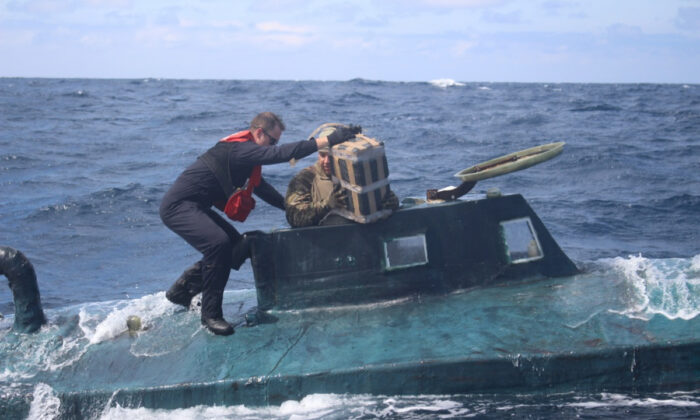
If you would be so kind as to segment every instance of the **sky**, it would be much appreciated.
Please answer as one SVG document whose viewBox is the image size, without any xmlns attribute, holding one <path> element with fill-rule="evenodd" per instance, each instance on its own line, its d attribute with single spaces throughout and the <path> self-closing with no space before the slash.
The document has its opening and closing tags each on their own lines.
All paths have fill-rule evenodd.
<svg viewBox="0 0 700 420">
<path fill-rule="evenodd" d="M 277 80 L 349 80 L 355 78 L 392 81 L 424 81 L 448 79 L 463 82 L 692 83 L 700 83 L 700 0 L 249 0 L 0 0 L 0 77 L 139 78 Z"/>
</svg>

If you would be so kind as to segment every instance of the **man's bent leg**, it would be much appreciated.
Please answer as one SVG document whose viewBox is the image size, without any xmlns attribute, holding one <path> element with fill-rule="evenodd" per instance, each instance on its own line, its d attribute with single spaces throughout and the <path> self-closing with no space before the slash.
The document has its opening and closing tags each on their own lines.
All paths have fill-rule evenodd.
<svg viewBox="0 0 700 420">
<path fill-rule="evenodd" d="M 227 236 L 219 238 L 219 243 L 212 244 L 212 247 L 204 254 L 203 263 L 203 273 L 202 296 L 201 318 L 202 322 L 208 329 L 216 334 L 223 335 L 228 335 L 234 332 L 232 326 L 223 319 L 222 304 L 224 291 L 230 272 L 230 261 L 231 245 Z"/>
<path fill-rule="evenodd" d="M 202 267 L 202 280 L 201 284 L 202 296 L 202 322 L 213 332 L 217 334 L 226 335 L 233 333 L 233 329 L 223 318 L 222 308 L 223 292 L 227 282 L 230 271 L 232 245 L 229 230 L 236 230 L 232 227 L 226 230 L 219 226 L 217 217 L 212 217 L 210 209 L 204 209 L 195 202 L 183 201 L 169 206 L 165 213 L 161 206 L 161 216 L 167 226 L 204 255 L 201 261 Z"/>
<path fill-rule="evenodd" d="M 192 298 L 201 292 L 203 279 L 202 276 L 202 264 L 200 260 L 192 266 L 186 269 L 170 288 L 166 293 L 166 297 L 170 302 L 184 306 L 189 309 Z"/>
<path fill-rule="evenodd" d="M 208 211 L 210 216 L 227 234 L 233 247 L 231 255 L 231 268 L 237 270 L 239 269 L 246 259 L 250 257 L 250 238 L 248 238 L 248 234 L 241 235 L 232 225 L 227 222 L 217 213 L 210 209 Z"/>
</svg>

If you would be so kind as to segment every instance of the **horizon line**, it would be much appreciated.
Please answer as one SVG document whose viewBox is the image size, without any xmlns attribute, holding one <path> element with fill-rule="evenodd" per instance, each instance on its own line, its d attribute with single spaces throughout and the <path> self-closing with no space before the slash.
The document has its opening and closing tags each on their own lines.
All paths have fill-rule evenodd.
<svg viewBox="0 0 700 420">
<path fill-rule="evenodd" d="M 595 84 L 602 85 L 606 84 L 623 85 L 698 85 L 700 82 L 672 82 L 638 81 L 539 81 L 492 81 L 480 80 L 466 81 L 449 78 L 437 78 L 429 80 L 396 80 L 374 79 L 359 77 L 355 77 L 343 80 L 339 79 L 295 79 L 233 78 L 215 78 L 205 77 L 201 78 L 179 77 L 159 77 L 151 76 L 139 77 L 73 76 L 8 76 L 0 75 L 0 79 L 35 79 L 58 80 L 147 80 L 165 81 L 167 80 L 178 81 L 232 81 L 255 82 L 311 82 L 334 83 L 344 83 L 360 81 L 365 82 L 398 83 L 425 83 L 442 82 L 458 84 Z"/>
</svg>

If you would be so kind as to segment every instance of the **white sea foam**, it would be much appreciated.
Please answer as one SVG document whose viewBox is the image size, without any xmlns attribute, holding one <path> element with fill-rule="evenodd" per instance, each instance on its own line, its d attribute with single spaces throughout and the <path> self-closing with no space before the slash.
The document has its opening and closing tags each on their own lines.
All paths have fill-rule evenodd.
<svg viewBox="0 0 700 420">
<path fill-rule="evenodd" d="M 700 279 L 700 254 L 695 256 L 694 256 L 691 261 L 690 272 L 691 274 L 695 279 L 696 280 Z"/>
<path fill-rule="evenodd" d="M 600 400 L 596 400 L 576 402 L 566 404 L 567 406 L 591 409 L 603 407 L 657 407 L 661 406 L 684 407 L 700 407 L 700 403 L 691 400 L 680 398 L 656 399 L 658 398 L 634 398 L 626 395 L 618 394 L 613 394 L 603 393 Z"/>
<path fill-rule="evenodd" d="M 127 418 L 132 419 L 151 419 L 174 420 L 235 418 L 243 420 L 274 419 L 294 420 L 303 419 L 378 419 L 382 418 L 459 419 L 488 415 L 526 417 L 530 414 L 542 413 L 538 409 L 556 406 L 558 410 L 572 409 L 579 413 L 595 416 L 601 407 L 604 413 L 620 413 L 614 408 L 639 407 L 664 411 L 675 408 L 695 410 L 700 404 L 697 393 L 674 392 L 646 397 L 631 396 L 620 394 L 605 393 L 594 395 L 551 395 L 546 402 L 532 401 L 532 397 L 527 395 L 520 396 L 514 395 L 506 399 L 475 395 L 409 395 L 397 396 L 333 394 L 312 394 L 299 401 L 289 400 L 278 406 L 199 406 L 183 409 L 166 410 L 162 409 L 126 408 L 109 403 L 100 418 L 106 420 Z"/>
<path fill-rule="evenodd" d="M 384 402 L 389 406 L 382 412 L 388 417 L 393 417 L 393 414 L 405 415 L 416 412 L 428 413 L 447 412 L 462 408 L 462 404 L 449 400 L 437 398 L 435 399 L 421 398 L 421 399 L 412 404 L 410 403 L 405 406 L 397 406 L 395 399 L 388 399 Z"/>
<path fill-rule="evenodd" d="M 139 316 L 145 329 L 159 322 L 161 318 L 169 318 L 177 310 L 177 306 L 167 301 L 162 291 L 136 299 L 88 303 L 46 312 L 49 322 L 34 334 L 15 334 L 8 328 L 0 332 L 0 354 L 6 355 L 0 361 L 0 382 L 23 381 L 34 377 L 40 372 L 60 370 L 77 362 L 89 349 L 92 345 L 113 339 L 127 332 L 126 320 L 131 315 Z M 187 338 L 201 330 L 197 319 L 196 328 L 190 329 L 193 319 L 185 317 L 176 317 L 175 321 L 167 320 L 167 328 L 162 328 L 159 334 L 150 334 L 133 341 L 131 350 L 136 356 L 147 357 L 156 356 L 178 350 L 188 342 Z M 226 291 L 224 295 L 225 302 L 237 302 L 236 310 L 241 314 L 250 308 L 239 302 L 252 302 L 255 295 L 254 289 Z M 174 330 L 186 337 L 177 341 L 178 345 L 173 345 L 170 333 Z"/>
<path fill-rule="evenodd" d="M 613 269 L 621 273 L 629 285 L 630 294 L 627 308 L 620 313 L 631 317 L 647 319 L 656 314 L 665 316 L 670 319 L 692 319 L 700 314 L 700 256 L 696 256 L 691 259 L 674 258 L 670 259 L 650 259 L 639 256 L 618 257 L 608 261 Z"/>
<path fill-rule="evenodd" d="M 80 327 L 91 344 L 99 343 L 116 337 L 127 331 L 126 321 L 129 316 L 136 315 L 141 318 L 143 327 L 147 327 L 154 319 L 171 314 L 175 311 L 176 306 L 165 299 L 163 291 L 155 294 L 143 296 L 139 299 L 107 303 L 103 302 L 98 305 L 94 304 L 85 305 L 80 311 Z M 105 309 L 109 311 L 104 317 Z"/>
<path fill-rule="evenodd" d="M 346 406 L 349 402 L 354 405 L 357 397 L 346 397 L 333 394 L 312 394 L 299 401 L 292 400 L 284 402 L 278 406 L 254 407 L 247 407 L 243 405 L 229 406 L 196 406 L 191 408 L 170 410 L 137 408 L 125 408 L 118 405 L 105 410 L 101 416 L 102 420 L 121 419 L 126 418 L 133 419 L 178 420 L 201 419 L 216 419 L 231 418 L 252 420 L 276 418 L 293 420 L 298 419 L 324 419 Z"/>
<path fill-rule="evenodd" d="M 54 371 L 72 364 L 84 354 L 86 341 L 82 336 L 66 334 L 67 331 L 54 324 L 47 324 L 34 334 L 19 335 L 13 340 L 0 340 L 0 354 L 5 355 L 0 361 L 0 381 L 19 381 L 31 378 L 41 371 Z"/>
<path fill-rule="evenodd" d="M 29 413 L 27 417 L 28 420 L 47 420 L 57 418 L 59 414 L 60 405 L 60 400 L 55 394 L 53 390 L 49 385 L 42 383 L 38 383 L 33 390 L 33 398 L 31 404 Z"/>
<path fill-rule="evenodd" d="M 435 79 L 430 81 L 429 83 L 434 86 L 442 88 L 454 87 L 459 86 L 465 86 L 465 84 L 464 83 L 456 82 L 455 80 L 451 79 L 444 78 L 442 79 Z"/>
<path fill-rule="evenodd" d="M 278 406 L 250 407 L 241 405 L 233 406 L 198 406 L 185 409 L 164 410 L 156 409 L 113 407 L 107 408 L 100 419 L 107 420 L 127 418 L 132 419 L 180 420 L 199 419 L 214 419 L 233 418 L 245 420 L 264 419 L 283 419 L 287 420 L 369 418 L 404 418 L 418 415 L 421 418 L 464 418 L 477 413 L 462 404 L 441 396 L 410 396 L 388 397 L 364 395 L 310 394 L 299 401 L 291 400 L 287 401 Z"/>
</svg>

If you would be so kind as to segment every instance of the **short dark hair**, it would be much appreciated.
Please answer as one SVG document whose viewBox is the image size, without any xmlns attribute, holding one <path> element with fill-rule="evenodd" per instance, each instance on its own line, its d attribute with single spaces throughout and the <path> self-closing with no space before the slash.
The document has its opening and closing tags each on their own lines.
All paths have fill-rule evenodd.
<svg viewBox="0 0 700 420">
<path fill-rule="evenodd" d="M 250 124 L 250 129 L 262 128 L 265 130 L 270 131 L 274 130 L 275 126 L 279 126 L 280 130 L 284 131 L 286 128 L 281 118 L 275 114 L 271 112 L 262 112 L 253 119 Z"/>
</svg>

